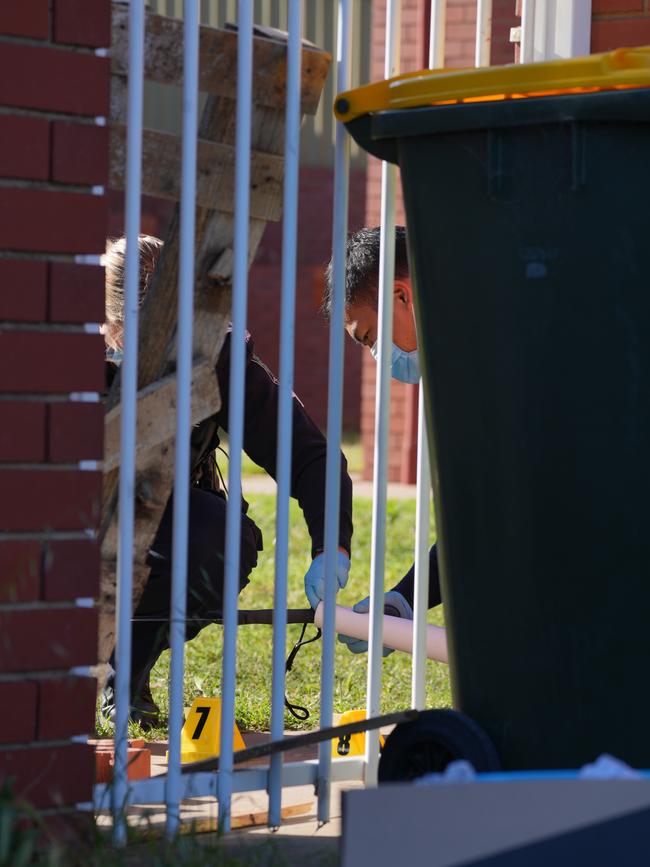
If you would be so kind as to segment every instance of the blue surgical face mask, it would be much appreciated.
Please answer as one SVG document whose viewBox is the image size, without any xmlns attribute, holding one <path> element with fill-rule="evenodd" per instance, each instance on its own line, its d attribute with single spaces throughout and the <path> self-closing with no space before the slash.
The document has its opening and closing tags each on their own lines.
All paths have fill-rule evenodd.
<svg viewBox="0 0 650 867">
<path fill-rule="evenodd" d="M 106 351 L 106 359 L 114 364 L 119 367 L 121 365 L 123 358 L 123 350 L 111 347 L 108 347 Z"/>
<path fill-rule="evenodd" d="M 404 383 L 417 384 L 420 379 L 420 375 L 419 356 L 417 348 L 409 353 L 392 343 L 391 358 L 391 377 Z M 378 354 L 378 344 L 376 341 L 370 350 L 374 359 L 377 360 Z"/>
</svg>

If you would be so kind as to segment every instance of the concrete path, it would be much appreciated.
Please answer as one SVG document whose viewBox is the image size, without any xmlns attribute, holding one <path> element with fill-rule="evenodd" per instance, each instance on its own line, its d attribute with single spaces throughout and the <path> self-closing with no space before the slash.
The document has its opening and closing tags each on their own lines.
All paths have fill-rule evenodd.
<svg viewBox="0 0 650 867">
<path fill-rule="evenodd" d="M 233 826 L 243 825 L 219 841 L 233 856 L 241 855 L 243 864 L 251 863 L 258 867 L 286 865 L 297 865 L 313 867 L 333 867 L 337 864 L 341 829 L 341 797 L 344 790 L 362 787 L 362 782 L 332 783 L 331 821 L 321 827 L 317 820 L 317 803 L 313 785 L 284 788 L 282 804 L 288 814 L 279 830 L 271 831 L 265 824 L 269 798 L 265 791 L 238 793 L 233 796 L 232 808 Z M 199 832 L 196 839 L 206 845 L 213 844 L 217 838 L 217 802 L 213 797 L 187 799 L 181 806 L 181 821 L 185 828 Z M 163 805 L 135 805 L 128 810 L 129 824 L 163 837 L 165 824 L 165 813 Z M 166 772 L 167 742 L 150 742 L 146 745 L 152 754 L 152 777 Z M 290 761 L 299 761 L 318 758 L 317 745 L 290 752 L 286 758 Z M 246 745 L 251 746 L 268 741 L 270 734 L 261 732 L 243 732 Z M 110 815 L 106 811 L 97 817 L 99 828 L 109 829 L 111 823 Z M 246 765 L 268 765 L 268 759 L 261 758 Z M 294 736 L 296 732 L 286 732 L 285 736 Z"/>
<path fill-rule="evenodd" d="M 275 481 L 269 476 L 265 474 L 245 476 L 242 480 L 242 485 L 244 496 L 248 493 L 264 493 L 275 494 L 277 489 Z M 412 485 L 390 482 L 388 486 L 387 495 L 389 499 L 416 499 L 416 486 Z M 373 487 L 373 482 L 361 479 L 353 474 L 354 495 L 363 498 L 372 499 Z"/>
</svg>

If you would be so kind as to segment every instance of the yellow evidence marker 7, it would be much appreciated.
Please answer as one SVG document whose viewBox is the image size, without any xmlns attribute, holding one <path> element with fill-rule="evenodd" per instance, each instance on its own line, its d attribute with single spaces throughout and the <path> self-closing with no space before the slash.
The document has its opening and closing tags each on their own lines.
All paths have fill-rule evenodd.
<svg viewBox="0 0 650 867">
<path fill-rule="evenodd" d="M 181 734 L 181 763 L 197 761 L 218 756 L 220 745 L 221 711 L 221 698 L 196 697 L 187 715 Z M 234 729 L 234 747 L 235 751 L 245 748 L 245 744 L 236 723 Z"/>
<path fill-rule="evenodd" d="M 332 740 L 332 758 L 341 758 L 365 754 L 365 732 L 340 736 Z M 342 714 L 338 720 L 337 725 L 344 725 L 366 719 L 366 710 L 350 710 Z M 384 743 L 384 737 L 380 734 L 380 746 L 383 747 Z"/>
</svg>

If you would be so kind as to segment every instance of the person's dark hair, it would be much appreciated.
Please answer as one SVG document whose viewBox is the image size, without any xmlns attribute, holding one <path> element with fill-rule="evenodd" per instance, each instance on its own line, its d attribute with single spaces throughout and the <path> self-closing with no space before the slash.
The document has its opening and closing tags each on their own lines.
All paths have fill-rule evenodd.
<svg viewBox="0 0 650 867">
<path fill-rule="evenodd" d="M 349 235 L 346 244 L 346 271 L 345 290 L 346 306 L 362 302 L 370 303 L 375 309 L 378 304 L 378 294 L 380 243 L 380 227 L 362 229 Z M 406 232 L 404 226 L 395 226 L 395 277 L 402 278 L 409 276 L 406 241 Z M 326 319 L 330 318 L 333 298 L 332 271 L 332 260 L 326 267 L 326 277 L 321 310 Z"/>
</svg>

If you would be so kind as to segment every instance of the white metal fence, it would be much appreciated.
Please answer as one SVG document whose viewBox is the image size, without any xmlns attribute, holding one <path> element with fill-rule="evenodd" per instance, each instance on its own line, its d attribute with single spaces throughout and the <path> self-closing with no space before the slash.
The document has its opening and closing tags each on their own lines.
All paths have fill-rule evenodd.
<svg viewBox="0 0 650 867">
<path fill-rule="evenodd" d="M 136 782 L 127 781 L 127 737 L 131 640 L 138 329 L 138 252 L 143 102 L 144 0 L 130 0 L 126 222 L 125 344 L 122 389 L 116 679 L 115 773 L 113 787 L 96 786 L 96 806 L 111 793 L 116 845 L 126 842 L 126 806 L 137 803 L 166 803 L 168 836 L 178 833 L 180 800 L 193 796 L 217 797 L 221 827 L 229 830 L 232 792 L 269 790 L 269 825 L 280 826 L 282 787 L 317 783 L 319 821 L 329 821 L 331 781 L 360 780 L 374 786 L 377 777 L 378 731 L 367 734 L 365 756 L 331 761 L 330 742 L 321 743 L 319 761 L 284 763 L 280 753 L 272 757 L 270 767 L 234 771 L 233 742 L 241 512 L 237 496 L 229 497 L 226 534 L 220 771 L 181 774 L 180 755 L 184 659 L 191 384 L 198 89 L 199 0 L 185 1 L 181 227 L 177 342 L 178 384 L 174 499 L 169 755 L 168 775 Z M 283 738 L 289 517 L 291 465 L 298 172 L 300 145 L 300 73 L 303 0 L 289 0 L 287 8 L 288 46 L 279 386 L 278 454 L 271 738 Z M 336 128 L 333 227 L 333 303 L 331 316 L 327 438 L 325 553 L 326 588 L 323 630 L 320 711 L 320 727 L 332 725 L 334 692 L 335 562 L 338 550 L 345 293 L 345 246 L 347 228 L 350 140 L 340 123 Z M 391 354 L 396 168 L 384 163 L 382 176 L 379 337 L 367 699 L 367 715 L 378 714 L 381 691 L 384 556 L 386 531 L 387 452 Z M 244 384 L 248 249 L 253 17 L 255 2 L 239 0 L 236 8 L 238 27 L 235 225 L 229 423 L 231 487 L 236 491 L 240 479 L 244 421 Z M 417 489 L 415 626 L 413 648 L 412 705 L 423 709 L 425 693 L 425 640 L 428 576 L 430 474 L 420 395 Z M 350 87 L 354 1 L 338 0 L 335 85 L 337 93 Z M 399 0 L 387 0 L 385 76 L 399 72 Z M 431 0 L 430 67 L 442 66 L 445 29 L 445 2 Z M 476 61 L 482 65 L 490 62 L 491 0 L 477 0 Z M 532 6 L 525 0 L 523 45 Z"/>
<path fill-rule="evenodd" d="M 330 75 L 325 83 L 321 100 L 315 115 L 304 117 L 301 134 L 301 164 L 330 166 L 336 131 L 334 115 L 331 110 L 336 93 L 336 76 Z M 369 37 L 372 14 L 372 0 L 355 0 L 352 7 L 350 65 L 351 87 L 366 83 L 369 74 L 371 45 Z M 145 82 L 145 101 L 144 110 L 145 126 L 175 133 L 180 131 L 182 112 L 178 89 L 152 82 Z M 332 0 L 309 0 L 304 5 L 302 20 L 303 37 L 326 51 L 335 54 L 337 33 L 337 3 Z M 255 24 L 289 31 L 289 0 L 255 0 L 253 13 Z M 200 0 L 200 19 L 202 24 L 219 27 L 237 21 L 237 0 Z M 149 8 L 158 14 L 179 18 L 183 18 L 183 0 L 149 0 Z M 350 157 L 352 167 L 362 168 L 365 164 L 365 153 L 352 141 Z"/>
</svg>

